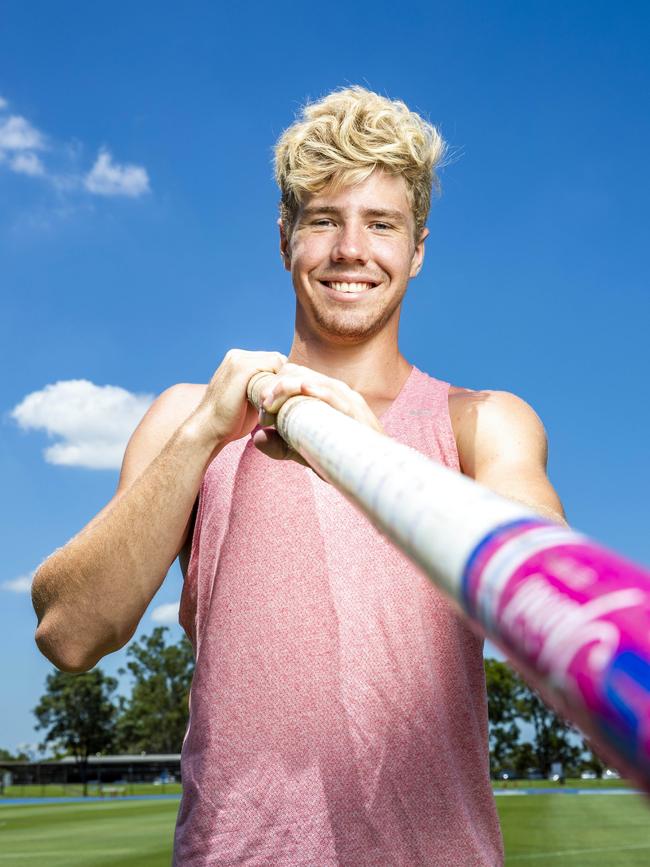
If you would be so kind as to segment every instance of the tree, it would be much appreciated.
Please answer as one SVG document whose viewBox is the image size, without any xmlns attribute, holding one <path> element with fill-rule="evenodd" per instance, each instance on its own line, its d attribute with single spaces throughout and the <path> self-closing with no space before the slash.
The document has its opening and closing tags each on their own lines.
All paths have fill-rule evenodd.
<svg viewBox="0 0 650 867">
<path fill-rule="evenodd" d="M 130 673 L 133 679 L 132 691 L 129 698 L 121 701 L 121 712 L 118 722 L 118 746 L 125 752 L 141 752 L 176 753 L 180 751 L 187 726 L 189 713 L 189 694 L 194 668 L 194 658 L 191 643 L 184 637 L 176 644 L 165 644 L 166 627 L 156 627 L 152 634 L 132 643 L 127 650 L 129 660 L 125 669 L 120 669 L 120 674 Z"/>
<path fill-rule="evenodd" d="M 585 753 L 582 758 L 580 769 L 584 771 L 590 771 L 596 774 L 597 778 L 602 778 L 604 772 L 607 766 L 605 762 L 594 751 L 591 743 L 587 740 L 584 741 L 584 749 Z"/>
<path fill-rule="evenodd" d="M 495 774 L 502 770 L 513 767 L 520 735 L 520 731 L 517 722 L 521 715 L 521 706 L 526 688 L 520 677 L 507 663 L 487 657 L 484 661 L 488 702 L 490 757 L 491 773 Z"/>
<path fill-rule="evenodd" d="M 537 766 L 544 776 L 549 776 L 553 762 L 561 762 L 564 768 L 575 770 L 579 763 L 584 747 L 578 730 L 549 707 L 534 690 L 526 687 L 520 705 L 522 719 L 532 724 L 535 734 L 535 739 L 533 745 Z"/>
<path fill-rule="evenodd" d="M 29 756 L 25 753 L 19 750 L 17 753 L 13 754 L 9 751 L 2 748 L 0 748 L 0 761 L 29 761 Z"/>
<path fill-rule="evenodd" d="M 511 759 L 511 765 L 517 777 L 526 778 L 531 771 L 538 770 L 537 765 L 537 757 L 535 751 L 534 745 L 528 741 L 516 744 Z"/>
<path fill-rule="evenodd" d="M 74 756 L 79 767 L 84 796 L 87 796 L 88 759 L 91 754 L 111 749 L 114 738 L 114 731 L 117 709 L 111 698 L 117 686 L 117 679 L 107 676 L 98 668 L 86 673 L 74 675 L 54 670 L 46 679 L 46 691 L 33 711 L 38 721 L 37 729 L 46 730 L 44 746 L 49 745 L 63 752 Z"/>
<path fill-rule="evenodd" d="M 14 754 L 4 748 L 0 748 L 0 794 L 4 794 L 5 788 L 5 771 L 1 766 L 3 762 L 25 761 L 29 761 L 27 754 L 20 751 Z M 9 775 L 9 779 L 11 779 L 11 775 Z"/>
<path fill-rule="evenodd" d="M 513 770 L 520 776 L 525 776 L 530 769 L 535 768 L 545 776 L 549 775 L 553 762 L 561 762 L 565 769 L 577 770 L 585 747 L 577 729 L 561 717 L 540 698 L 507 663 L 492 659 L 484 659 L 486 680 L 490 729 L 490 765 L 493 774 L 505 769 Z M 521 743 L 519 721 L 533 725 L 534 741 Z"/>
</svg>

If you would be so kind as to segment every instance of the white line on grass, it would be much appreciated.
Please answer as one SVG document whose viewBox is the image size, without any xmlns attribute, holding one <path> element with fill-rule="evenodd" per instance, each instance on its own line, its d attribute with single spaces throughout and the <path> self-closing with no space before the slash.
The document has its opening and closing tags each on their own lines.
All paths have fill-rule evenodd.
<svg viewBox="0 0 650 867">
<path fill-rule="evenodd" d="M 557 857 L 569 855 L 579 855 L 600 853 L 610 851 L 616 852 L 634 850 L 650 849 L 650 843 L 646 844 L 637 844 L 625 846 L 606 847 L 563 850 L 539 853 L 514 855 L 506 856 L 507 863 L 517 861 L 541 859 L 549 857 Z"/>
</svg>

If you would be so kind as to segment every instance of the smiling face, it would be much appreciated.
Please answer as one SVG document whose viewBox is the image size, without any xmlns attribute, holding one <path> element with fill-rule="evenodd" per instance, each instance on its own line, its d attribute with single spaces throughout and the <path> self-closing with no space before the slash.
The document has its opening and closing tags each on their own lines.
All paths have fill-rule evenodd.
<svg viewBox="0 0 650 867">
<path fill-rule="evenodd" d="M 376 170 L 365 182 L 333 192 L 327 189 L 306 197 L 301 205 L 290 238 L 286 237 L 281 225 L 281 249 L 286 267 L 291 273 L 297 300 L 297 324 L 329 342 L 351 344 L 364 342 L 387 326 L 394 328 L 396 338 L 400 305 L 410 278 L 418 274 L 424 254 L 425 229 L 416 243 L 414 236 L 414 219 L 403 178 Z"/>
</svg>

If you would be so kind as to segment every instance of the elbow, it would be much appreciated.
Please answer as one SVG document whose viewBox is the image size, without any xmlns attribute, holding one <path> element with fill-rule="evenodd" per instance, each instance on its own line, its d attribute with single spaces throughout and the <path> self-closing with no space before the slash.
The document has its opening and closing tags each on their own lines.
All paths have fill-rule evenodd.
<svg viewBox="0 0 650 867">
<path fill-rule="evenodd" d="M 81 673 L 89 670 L 96 664 L 97 660 L 84 651 L 79 640 L 72 637 L 69 629 L 65 629 L 66 617 L 56 599 L 48 588 L 48 578 L 42 566 L 35 574 L 32 585 L 32 600 L 34 609 L 38 619 L 38 624 L 35 635 L 35 643 L 42 654 L 59 670 L 70 673 Z"/>
<path fill-rule="evenodd" d="M 32 587 L 32 599 L 38 622 L 35 637 L 36 644 L 41 653 L 60 671 L 77 674 L 89 671 L 107 654 L 118 650 L 128 642 L 135 631 L 137 624 L 125 626 L 97 606 L 89 610 L 89 606 L 78 599 L 63 598 L 55 589 L 62 581 L 53 579 L 42 566 L 35 575 Z"/>
<path fill-rule="evenodd" d="M 75 634 L 70 630 L 61 629 L 55 614 L 51 612 L 42 619 L 37 628 L 35 636 L 35 642 L 41 653 L 58 669 L 67 673 L 78 674 L 90 671 L 104 656 L 121 648 L 128 642 L 135 630 L 130 631 L 128 635 L 111 634 L 100 638 L 92 636 L 80 629 L 80 634 Z"/>
<path fill-rule="evenodd" d="M 35 642 L 41 653 L 59 670 L 71 674 L 79 674 L 91 670 L 101 658 L 101 654 L 93 653 L 79 642 L 67 640 L 56 634 L 56 630 L 51 628 L 47 618 L 43 618 L 36 631 Z"/>
</svg>

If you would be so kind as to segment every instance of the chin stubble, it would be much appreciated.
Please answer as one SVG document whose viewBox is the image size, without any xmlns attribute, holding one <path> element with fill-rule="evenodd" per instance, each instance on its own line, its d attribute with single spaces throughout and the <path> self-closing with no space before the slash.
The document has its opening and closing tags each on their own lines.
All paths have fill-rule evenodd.
<svg viewBox="0 0 650 867">
<path fill-rule="evenodd" d="M 313 316 L 318 328 L 330 335 L 336 336 L 349 341 L 359 341 L 373 336 L 384 328 L 401 303 L 402 297 L 396 299 L 394 304 L 381 311 L 377 318 L 368 316 L 361 320 L 351 311 L 352 316 L 342 312 L 320 309 L 316 304 L 312 308 Z"/>
</svg>

